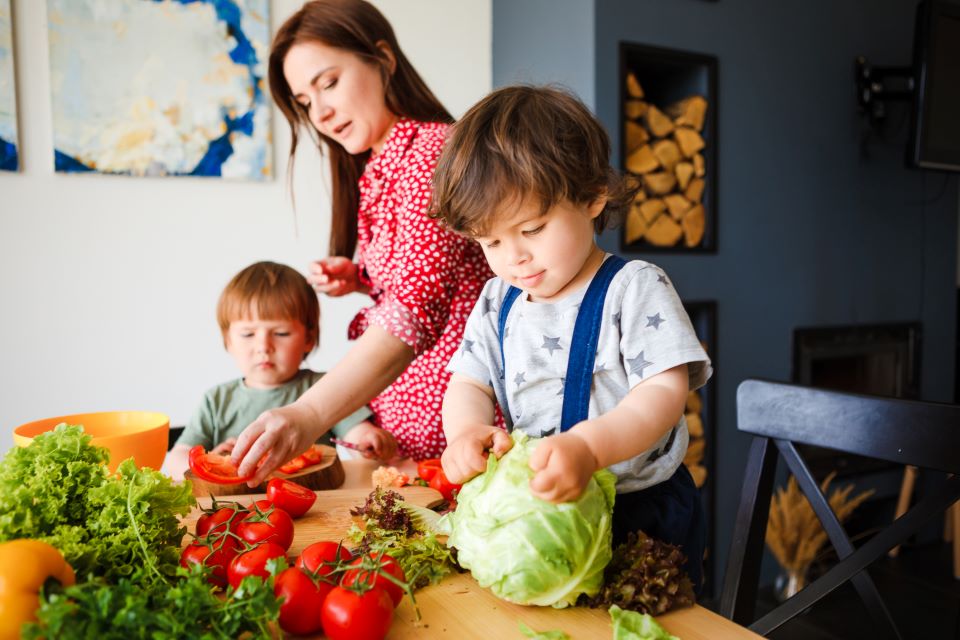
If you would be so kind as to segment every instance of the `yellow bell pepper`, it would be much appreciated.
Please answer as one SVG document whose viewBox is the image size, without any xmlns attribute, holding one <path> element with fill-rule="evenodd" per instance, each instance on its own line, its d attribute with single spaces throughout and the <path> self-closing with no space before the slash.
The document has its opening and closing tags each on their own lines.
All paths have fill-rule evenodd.
<svg viewBox="0 0 960 640">
<path fill-rule="evenodd" d="M 44 542 L 27 539 L 20 539 L 0 544 L 0 640 L 16 640 L 20 638 L 20 630 L 24 623 L 36 620 L 40 591 L 46 580 L 53 577 L 66 587 L 75 583 L 75 573 L 58 549 Z"/>
</svg>

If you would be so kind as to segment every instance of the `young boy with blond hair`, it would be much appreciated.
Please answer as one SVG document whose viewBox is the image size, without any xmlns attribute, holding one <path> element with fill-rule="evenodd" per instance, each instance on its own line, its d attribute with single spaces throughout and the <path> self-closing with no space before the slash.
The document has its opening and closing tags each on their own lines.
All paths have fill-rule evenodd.
<svg viewBox="0 0 960 640">
<path fill-rule="evenodd" d="M 239 434 L 264 411 L 291 403 L 325 374 L 301 367 L 302 363 L 318 344 L 320 311 L 317 296 L 303 275 L 288 266 L 272 262 L 258 262 L 244 269 L 234 276 L 222 292 L 217 307 L 217 318 L 225 348 L 243 374 L 241 378 L 218 385 L 207 392 L 173 448 L 168 454 L 164 467 L 171 476 L 180 478 L 188 467 L 188 452 L 196 444 L 225 456 L 231 452 Z M 368 451 L 369 455 L 385 459 L 393 456 L 397 446 L 391 434 L 368 421 L 371 414 L 365 407 L 333 426 L 333 434 Z M 330 444 L 329 431 L 318 442 Z"/>
<path fill-rule="evenodd" d="M 433 212 L 452 229 L 477 239 L 496 277 L 488 281 L 466 325 L 462 346 L 448 364 L 453 375 L 442 405 L 444 430 L 449 444 L 441 459 L 449 481 L 463 483 L 484 470 L 489 450 L 500 457 L 513 443 L 495 423 L 495 406 L 499 406 L 508 430 L 517 429 L 541 439 L 530 460 L 532 494 L 556 503 L 577 499 L 595 471 L 607 467 L 618 476 L 614 513 L 614 543 L 622 542 L 629 531 L 642 530 L 650 536 L 681 546 L 688 558 L 688 571 L 696 587 L 701 586 L 704 527 L 699 493 L 682 462 L 689 438 L 683 415 L 688 391 L 702 386 L 712 373 L 709 360 L 669 279 L 658 266 L 639 260 L 627 262 L 600 249 L 594 239 L 612 217 L 629 206 L 635 192 L 609 164 L 610 144 L 603 127 L 577 98 L 559 89 L 521 86 L 499 89 L 475 105 L 453 128 L 434 175 Z"/>
</svg>

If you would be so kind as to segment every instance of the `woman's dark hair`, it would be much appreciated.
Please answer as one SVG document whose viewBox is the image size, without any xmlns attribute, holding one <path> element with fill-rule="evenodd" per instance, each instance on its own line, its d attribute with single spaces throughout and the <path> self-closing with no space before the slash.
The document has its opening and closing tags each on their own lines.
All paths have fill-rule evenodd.
<svg viewBox="0 0 960 640">
<path fill-rule="evenodd" d="M 294 45 L 306 42 L 317 42 L 355 54 L 365 61 L 378 66 L 384 82 L 386 106 L 395 115 L 422 121 L 453 123 L 453 118 L 430 90 L 400 49 L 391 25 L 374 6 L 363 0 L 314 0 L 307 3 L 281 26 L 273 41 L 269 61 L 269 85 L 273 97 L 291 127 L 291 145 L 287 171 L 291 180 L 299 127 L 305 124 L 322 152 L 321 140 L 325 143 L 329 157 L 333 187 L 330 255 L 352 256 L 356 246 L 359 198 L 358 181 L 370 152 L 352 155 L 336 142 L 318 133 L 309 120 L 307 112 L 295 100 L 283 72 L 284 59 Z M 390 61 L 378 44 L 385 44 L 395 58 L 395 71 L 390 74 Z"/>
</svg>

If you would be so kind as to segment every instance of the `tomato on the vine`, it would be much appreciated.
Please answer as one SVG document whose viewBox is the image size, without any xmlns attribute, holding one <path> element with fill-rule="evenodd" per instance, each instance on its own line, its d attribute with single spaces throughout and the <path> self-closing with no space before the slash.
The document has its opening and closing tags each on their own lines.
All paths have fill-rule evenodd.
<svg viewBox="0 0 960 640">
<path fill-rule="evenodd" d="M 322 628 L 321 613 L 323 603 L 329 592 L 333 589 L 333 585 L 320 581 L 316 583 L 299 568 L 289 567 L 276 576 L 274 584 L 274 592 L 277 597 L 282 599 L 279 611 L 279 624 L 284 631 L 299 635 L 313 634 Z"/>
<path fill-rule="evenodd" d="M 209 510 L 204 510 L 201 516 L 197 520 L 195 534 L 200 537 L 212 534 L 221 534 L 227 531 L 235 531 L 237 525 L 248 513 L 246 509 L 235 503 L 231 503 L 227 506 L 217 507 L 218 503 L 214 500 L 214 506 Z"/>
<path fill-rule="evenodd" d="M 231 535 L 225 535 L 200 537 L 183 549 L 180 559 L 180 565 L 188 569 L 191 564 L 200 564 L 211 568 L 212 572 L 209 576 L 209 582 L 221 587 L 226 586 L 228 579 L 228 568 L 233 559 L 238 555 L 240 548 L 238 541 Z"/>
<path fill-rule="evenodd" d="M 203 445 L 196 445 L 189 450 L 188 459 L 190 469 L 199 479 L 218 484 L 237 484 L 248 481 L 252 475 L 242 477 L 238 476 L 238 469 L 229 456 L 206 452 Z"/>
<path fill-rule="evenodd" d="M 459 492 L 463 485 L 453 483 L 448 480 L 443 470 L 439 469 L 433 476 L 429 482 L 430 487 L 440 492 L 446 500 L 451 501 L 455 500 L 455 494 Z"/>
<path fill-rule="evenodd" d="M 279 478 L 272 478 L 267 484 L 266 496 L 269 501 L 295 518 L 302 516 L 307 512 L 316 500 L 316 492 L 292 481 Z"/>
<path fill-rule="evenodd" d="M 227 568 L 227 580 L 232 587 L 237 588 L 243 579 L 250 575 L 255 575 L 265 579 L 269 576 L 265 563 L 272 558 L 284 557 L 286 552 L 284 548 L 273 542 L 264 542 L 235 556 Z"/>
<path fill-rule="evenodd" d="M 420 478 L 428 482 L 435 476 L 437 472 L 442 470 L 441 460 L 437 457 L 432 459 L 426 459 L 417 463 L 417 473 Z"/>
<path fill-rule="evenodd" d="M 387 634 L 393 619 L 394 609 L 389 595 L 380 588 L 372 588 L 361 595 L 342 587 L 334 587 L 326 597 L 321 610 L 321 616 L 324 633 L 331 640 L 382 640 Z"/>
<path fill-rule="evenodd" d="M 257 544 L 268 541 L 278 544 L 285 550 L 291 546 L 294 534 L 294 525 L 291 516 L 286 512 L 267 500 L 258 500 L 251 507 L 251 511 L 236 525 L 236 535 L 249 544 Z"/>
<path fill-rule="evenodd" d="M 398 605 L 404 594 L 403 588 L 393 582 L 388 578 L 380 574 L 385 573 L 401 581 L 405 581 L 404 572 L 395 559 L 385 553 L 374 553 L 367 556 L 358 558 L 351 563 L 350 567 L 356 567 L 345 572 L 340 584 L 344 587 L 350 587 L 357 584 L 367 587 L 381 588 L 389 595 L 394 607 Z"/>
<path fill-rule="evenodd" d="M 332 567 L 323 563 L 332 563 L 338 560 L 344 561 L 350 559 L 351 553 L 347 548 L 338 543 L 329 541 L 319 541 L 306 546 L 296 560 L 295 566 L 321 576 L 326 576 L 332 571 Z"/>
</svg>

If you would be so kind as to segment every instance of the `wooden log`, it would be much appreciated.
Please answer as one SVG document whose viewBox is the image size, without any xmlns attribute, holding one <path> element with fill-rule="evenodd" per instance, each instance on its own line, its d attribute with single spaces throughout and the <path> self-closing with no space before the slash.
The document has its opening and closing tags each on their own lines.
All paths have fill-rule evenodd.
<svg viewBox="0 0 960 640">
<path fill-rule="evenodd" d="M 644 114 L 649 106 L 645 101 L 638 99 L 627 99 L 624 104 L 624 112 L 627 118 L 634 120 L 640 119 Z"/>
<path fill-rule="evenodd" d="M 674 138 L 677 142 L 684 157 L 691 158 L 699 151 L 704 148 L 705 144 L 704 140 L 696 130 L 688 127 L 677 127 L 673 132 Z"/>
<path fill-rule="evenodd" d="M 702 419 L 698 413 L 691 413 L 685 413 L 685 418 L 689 434 L 691 438 L 702 438 L 704 434 Z"/>
<path fill-rule="evenodd" d="M 661 198 L 651 198 L 641 203 L 638 208 L 639 208 L 640 212 L 647 223 L 650 223 L 666 210 L 666 205 Z"/>
<path fill-rule="evenodd" d="M 691 162 L 679 162 L 674 169 L 678 183 L 678 188 L 682 190 L 686 189 L 695 171 L 694 166 Z"/>
<path fill-rule="evenodd" d="M 625 128 L 626 150 L 628 155 L 632 153 L 648 142 L 650 136 L 646 129 L 637 123 L 630 121 L 626 121 Z"/>
<path fill-rule="evenodd" d="M 682 221 L 682 225 L 685 245 L 689 248 L 697 246 L 702 242 L 705 229 L 705 212 L 703 204 L 697 204 L 684 215 Z"/>
<path fill-rule="evenodd" d="M 647 173 L 643 175 L 644 185 L 647 190 L 652 194 L 659 195 L 663 195 L 671 192 L 676 185 L 676 177 L 672 172 L 662 171 L 658 171 L 653 173 Z"/>
<path fill-rule="evenodd" d="M 659 138 L 667 137 L 674 129 L 673 121 L 661 111 L 653 105 L 649 105 L 644 117 L 648 129 L 653 136 Z"/>
<path fill-rule="evenodd" d="M 696 464 L 698 465 L 687 465 L 688 470 L 690 473 L 696 487 L 701 488 L 705 482 L 707 475 L 707 469 L 702 465 Z"/>
<path fill-rule="evenodd" d="M 699 464 L 703 459 L 705 448 L 705 440 L 702 438 L 697 438 L 689 441 L 687 450 L 684 457 L 684 463 L 690 465 Z"/>
<path fill-rule="evenodd" d="M 633 205 L 627 215 L 625 227 L 625 241 L 629 244 L 637 241 L 642 238 L 647 228 L 647 223 L 641 211 L 639 205 Z"/>
<path fill-rule="evenodd" d="M 668 215 L 660 215 L 647 229 L 645 235 L 646 240 L 654 245 L 663 247 L 676 245 L 683 234 L 681 226 Z"/>
<path fill-rule="evenodd" d="M 679 221 L 683 219 L 684 215 L 691 208 L 692 203 L 683 196 L 677 193 L 671 193 L 663 198 L 664 201 L 670 214 L 675 220 Z"/>
<path fill-rule="evenodd" d="M 669 171 L 673 171 L 682 158 L 680 150 L 677 144 L 673 140 L 664 139 L 656 142 L 652 147 L 652 151 L 659 161 L 662 167 Z"/>
<path fill-rule="evenodd" d="M 696 177 L 705 177 L 705 161 L 703 155 L 698 153 L 693 156 L 693 162 L 694 170 Z"/>
<path fill-rule="evenodd" d="M 698 390 L 692 390 L 688 392 L 686 404 L 686 412 L 699 414 L 702 408 L 702 401 Z"/>
<path fill-rule="evenodd" d="M 698 95 L 694 95 L 675 103 L 666 109 L 666 112 L 674 119 L 674 123 L 678 126 L 687 126 L 692 128 L 697 131 L 701 131 L 704 124 L 707 107 L 707 103 L 706 99 Z"/>
<path fill-rule="evenodd" d="M 633 72 L 628 72 L 626 79 L 626 87 L 628 95 L 633 98 L 644 98 L 644 93 L 642 87 Z"/>
<path fill-rule="evenodd" d="M 334 448 L 323 444 L 323 457 L 320 463 L 305 468 L 293 474 L 286 474 L 276 471 L 269 477 L 287 478 L 312 490 L 323 490 L 339 488 L 343 484 L 345 477 L 344 469 Z M 215 496 L 260 493 L 264 493 L 266 489 L 266 482 L 253 488 L 248 487 L 245 483 L 228 485 L 209 482 L 198 478 L 188 469 L 183 476 L 193 483 L 193 493 L 196 497 L 213 495 Z"/>
<path fill-rule="evenodd" d="M 700 203 L 705 186 L 705 182 L 703 178 L 694 178 L 690 183 L 684 193 L 685 197 L 693 203 Z"/>
<path fill-rule="evenodd" d="M 628 156 L 626 162 L 626 166 L 627 170 L 635 174 L 642 175 L 652 172 L 658 169 L 660 165 L 650 146 L 645 144 Z"/>
<path fill-rule="evenodd" d="M 647 200 L 648 196 L 645 190 L 641 187 L 641 188 L 637 190 L 633 200 L 635 204 L 639 204 Z"/>
</svg>

